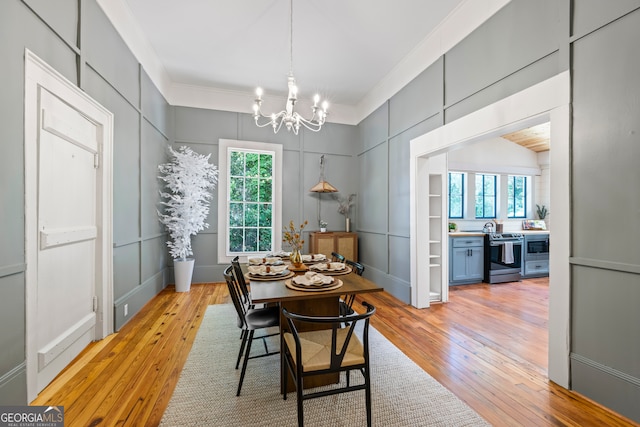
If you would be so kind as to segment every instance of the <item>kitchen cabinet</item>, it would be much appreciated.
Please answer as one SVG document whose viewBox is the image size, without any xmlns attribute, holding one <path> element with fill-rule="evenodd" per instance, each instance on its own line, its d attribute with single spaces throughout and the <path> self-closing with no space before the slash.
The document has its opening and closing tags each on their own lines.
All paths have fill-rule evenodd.
<svg viewBox="0 0 640 427">
<path fill-rule="evenodd" d="M 523 277 L 544 277 L 549 275 L 549 260 L 533 260 L 531 261 L 525 261 L 524 266 L 524 272 Z"/>
<path fill-rule="evenodd" d="M 474 236 L 470 237 L 450 237 L 450 284 L 455 285 L 481 282 L 484 277 L 484 237 L 480 236 Z"/>
<path fill-rule="evenodd" d="M 350 232 L 310 232 L 309 252 L 313 254 L 324 254 L 327 258 L 331 258 L 333 252 L 339 253 L 349 260 L 358 261 L 358 238 L 356 233 Z"/>
</svg>

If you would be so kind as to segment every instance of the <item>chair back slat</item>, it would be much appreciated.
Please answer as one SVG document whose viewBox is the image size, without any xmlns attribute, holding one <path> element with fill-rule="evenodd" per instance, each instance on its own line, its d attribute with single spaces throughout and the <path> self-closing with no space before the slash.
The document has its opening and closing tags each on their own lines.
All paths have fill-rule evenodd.
<svg viewBox="0 0 640 427">
<path fill-rule="evenodd" d="M 345 260 L 345 263 L 353 268 L 354 272 L 358 275 L 362 276 L 363 273 L 365 269 L 364 265 L 358 262 L 350 260 Z"/>
<path fill-rule="evenodd" d="M 244 274 L 241 268 L 239 260 L 239 256 L 237 256 L 232 259 L 231 265 L 232 263 L 234 273 L 235 275 L 236 281 L 240 289 L 243 302 L 247 305 L 251 304 L 249 290 L 245 279 Z"/>
<path fill-rule="evenodd" d="M 246 305 L 243 302 L 242 292 L 235 278 L 232 265 L 229 265 L 223 272 L 230 296 L 232 300 L 234 306 L 238 315 L 240 327 L 244 327 L 246 322 L 245 317 L 247 309 Z"/>
</svg>

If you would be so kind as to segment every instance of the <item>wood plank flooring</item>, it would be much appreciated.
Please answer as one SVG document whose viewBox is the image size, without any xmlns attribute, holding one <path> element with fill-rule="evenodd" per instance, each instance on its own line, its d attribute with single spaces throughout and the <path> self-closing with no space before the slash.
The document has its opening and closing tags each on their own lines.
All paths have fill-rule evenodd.
<svg viewBox="0 0 640 427">
<path fill-rule="evenodd" d="M 482 284 L 450 287 L 450 303 L 434 305 L 429 309 L 417 310 L 386 293 L 368 294 L 364 298 L 378 308 L 371 324 L 426 371 L 492 424 L 496 426 L 639 426 L 575 393 L 563 389 L 546 378 L 547 352 L 548 279 L 529 279 L 521 282 L 495 285 Z M 170 286 L 152 300 L 119 332 L 90 346 L 38 396 L 33 405 L 64 405 L 66 426 L 156 426 L 161 419 L 187 357 L 207 306 L 229 302 L 226 286 L 222 284 L 193 285 L 189 293 L 176 293 Z"/>
</svg>

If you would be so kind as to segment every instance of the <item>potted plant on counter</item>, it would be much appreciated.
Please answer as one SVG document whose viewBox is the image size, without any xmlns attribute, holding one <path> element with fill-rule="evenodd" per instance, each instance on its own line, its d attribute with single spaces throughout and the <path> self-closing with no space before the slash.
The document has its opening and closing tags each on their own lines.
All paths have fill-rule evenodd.
<svg viewBox="0 0 640 427">
<path fill-rule="evenodd" d="M 158 211 L 159 220 L 168 231 L 170 239 L 167 243 L 173 260 L 176 292 L 189 292 L 195 259 L 187 257 L 193 255 L 190 238 L 209 226 L 205 221 L 209 212 L 209 204 L 218 179 L 218 172 L 217 167 L 209 162 L 210 154 L 205 156 L 197 153 L 188 147 L 183 146 L 175 150 L 169 147 L 170 162 L 159 165 L 160 178 L 165 184 L 166 191 L 160 191 L 164 212 Z"/>
</svg>

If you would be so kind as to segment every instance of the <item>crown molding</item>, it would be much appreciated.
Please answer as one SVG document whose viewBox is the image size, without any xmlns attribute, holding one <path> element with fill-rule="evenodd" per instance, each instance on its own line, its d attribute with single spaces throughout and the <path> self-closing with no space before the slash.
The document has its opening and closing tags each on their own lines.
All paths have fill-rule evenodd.
<svg viewBox="0 0 640 427">
<path fill-rule="evenodd" d="M 384 78 L 356 105 L 330 104 L 328 122 L 356 125 L 374 111 L 444 54 L 503 7 L 512 0 L 465 0 L 450 14 Z M 99 5 L 158 89 L 171 105 L 176 105 L 252 114 L 253 93 L 227 90 L 217 88 L 183 84 L 172 82 L 167 72 L 145 35 L 141 30 L 133 14 L 124 0 L 97 0 Z M 286 101 L 285 97 L 264 97 L 265 111 L 278 111 Z M 300 100 L 297 105 L 301 112 L 311 107 L 310 103 Z"/>
</svg>

